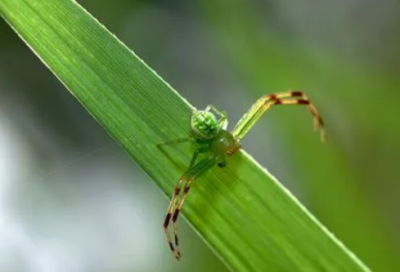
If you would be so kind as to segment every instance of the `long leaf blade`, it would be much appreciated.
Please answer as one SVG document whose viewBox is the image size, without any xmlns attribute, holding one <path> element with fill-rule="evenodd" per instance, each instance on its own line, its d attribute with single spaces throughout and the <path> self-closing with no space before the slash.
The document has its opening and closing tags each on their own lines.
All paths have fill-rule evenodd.
<svg viewBox="0 0 400 272">
<path fill-rule="evenodd" d="M 178 177 L 184 171 L 190 156 L 189 148 L 167 150 L 168 156 L 157 148 L 156 144 L 172 138 L 178 138 L 188 134 L 188 121 L 192 107 L 133 53 L 129 50 L 76 3 L 68 0 L 53 1 L 3 0 L 0 4 L 0 12 L 3 17 L 69 90 L 110 134 L 135 160 L 169 196 Z M 184 213 L 195 228 L 231 269 L 237 271 L 370 271 L 363 264 L 304 209 L 302 205 L 265 170 L 250 158 L 244 151 L 229 161 L 225 169 L 213 169 L 196 183 L 185 206 Z"/>
</svg>

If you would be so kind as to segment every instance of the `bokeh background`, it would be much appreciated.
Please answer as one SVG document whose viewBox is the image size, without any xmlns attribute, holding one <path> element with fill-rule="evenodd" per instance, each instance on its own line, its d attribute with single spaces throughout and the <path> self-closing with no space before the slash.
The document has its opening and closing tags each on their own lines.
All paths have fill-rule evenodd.
<svg viewBox="0 0 400 272">
<path fill-rule="evenodd" d="M 320 110 L 325 120 L 328 134 L 327 142 L 322 145 L 313 130 L 308 110 L 297 107 L 277 108 L 268 113 L 243 141 L 244 148 L 292 191 L 309 209 L 374 271 L 396 272 L 400 270 L 400 60 L 400 2 L 391 0 L 290 1 L 286 0 L 176 1 L 154 0 L 80 0 L 82 5 L 153 68 L 182 95 L 200 109 L 211 103 L 228 112 L 232 126 L 255 100 L 264 94 L 282 91 L 292 88 L 305 90 Z M 0 271 L 80 272 L 97 271 L 228 271 L 224 265 L 185 222 L 181 219 L 184 259 L 176 263 L 169 250 L 161 227 L 168 201 L 157 187 L 129 157 L 121 150 L 5 23 L 0 22 Z"/>
</svg>

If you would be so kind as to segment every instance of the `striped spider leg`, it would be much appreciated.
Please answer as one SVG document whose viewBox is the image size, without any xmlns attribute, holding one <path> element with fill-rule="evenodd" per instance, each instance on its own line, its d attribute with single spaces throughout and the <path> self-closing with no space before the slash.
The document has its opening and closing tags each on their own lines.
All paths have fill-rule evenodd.
<svg viewBox="0 0 400 272">
<path fill-rule="evenodd" d="M 177 225 L 177 220 L 193 181 L 196 178 L 208 170 L 216 164 L 216 159 L 212 156 L 204 159 L 190 167 L 184 175 L 179 179 L 174 191 L 174 194 L 170 202 L 164 222 L 163 226 L 167 237 L 170 248 L 174 255 L 178 261 L 181 257 L 179 247 L 179 243 Z M 174 244 L 172 241 L 169 226 L 172 218 L 172 222 L 174 234 Z M 182 190 L 183 186 L 183 192 L 181 197 L 178 202 L 179 195 Z"/>
<path fill-rule="evenodd" d="M 261 117 L 271 106 L 276 105 L 304 105 L 308 107 L 313 117 L 314 129 L 320 131 L 321 142 L 325 140 L 325 132 L 322 119 L 319 113 L 316 108 L 313 104 L 302 91 L 294 90 L 289 90 L 289 91 L 281 93 L 266 95 L 257 100 L 252 106 L 239 121 L 235 127 L 233 131 L 233 135 L 236 140 L 239 141 L 242 139 Z"/>
</svg>

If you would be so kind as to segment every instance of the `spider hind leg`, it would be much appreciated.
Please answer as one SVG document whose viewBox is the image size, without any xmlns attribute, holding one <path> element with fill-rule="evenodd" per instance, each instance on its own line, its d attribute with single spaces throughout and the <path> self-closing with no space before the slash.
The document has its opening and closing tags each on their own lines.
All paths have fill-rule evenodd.
<svg viewBox="0 0 400 272">
<path fill-rule="evenodd" d="M 189 191 L 192 183 L 195 179 L 215 165 L 216 161 L 215 157 L 211 156 L 200 161 L 194 165 L 190 167 L 184 175 L 179 179 L 174 191 L 174 195 L 171 199 L 163 225 L 167 238 L 170 248 L 174 255 L 177 260 L 180 260 L 181 254 L 179 248 L 179 244 L 177 224 L 178 217 L 181 211 L 186 198 Z M 171 220 L 174 234 L 174 243 L 173 243 L 169 227 Z M 179 194 L 182 190 L 182 184 L 186 181 L 186 185 L 184 186 L 182 195 L 178 203 Z"/>
</svg>

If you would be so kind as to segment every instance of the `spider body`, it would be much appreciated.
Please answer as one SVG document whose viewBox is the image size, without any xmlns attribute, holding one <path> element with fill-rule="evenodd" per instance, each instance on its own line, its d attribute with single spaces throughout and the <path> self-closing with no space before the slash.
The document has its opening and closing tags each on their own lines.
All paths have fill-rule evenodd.
<svg viewBox="0 0 400 272">
<path fill-rule="evenodd" d="M 177 220 L 192 183 L 195 179 L 216 165 L 220 167 L 226 166 L 228 157 L 234 155 L 241 147 L 239 142 L 270 107 L 274 105 L 304 105 L 308 107 L 313 117 L 313 121 L 315 129 L 320 129 L 321 133 L 321 139 L 323 142 L 325 135 L 322 120 L 317 110 L 303 92 L 299 91 L 288 91 L 288 92 L 266 95 L 257 100 L 239 121 L 236 125 L 232 132 L 227 131 L 228 122 L 226 113 L 215 108 L 214 106 L 210 105 L 204 110 L 197 110 L 192 113 L 190 123 L 190 137 L 169 141 L 159 145 L 170 145 L 188 142 L 194 142 L 196 147 L 189 165 L 188 169 L 178 181 L 167 211 L 163 226 L 165 230 L 170 248 L 176 259 L 180 260 L 181 256 L 179 249 L 179 245 L 177 227 Z M 174 236 L 174 244 L 172 241 L 169 227 L 172 220 Z M 205 158 L 198 161 L 198 157 L 201 153 Z"/>
<path fill-rule="evenodd" d="M 196 152 L 200 153 L 208 153 L 212 156 L 214 156 L 218 163 L 218 166 L 223 167 L 226 163 L 226 157 L 232 155 L 241 148 L 238 141 L 234 137 L 231 132 L 227 131 L 226 128 L 228 121 L 224 112 L 218 112 L 222 115 L 220 121 L 218 121 L 216 116 L 209 109 L 216 109 L 212 106 L 210 106 L 204 111 L 196 111 L 192 113 L 191 122 L 191 133 L 197 146 Z"/>
</svg>

